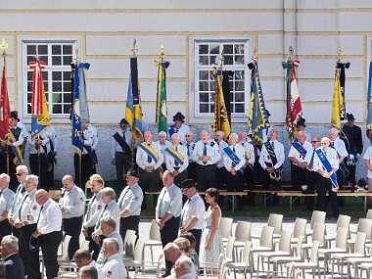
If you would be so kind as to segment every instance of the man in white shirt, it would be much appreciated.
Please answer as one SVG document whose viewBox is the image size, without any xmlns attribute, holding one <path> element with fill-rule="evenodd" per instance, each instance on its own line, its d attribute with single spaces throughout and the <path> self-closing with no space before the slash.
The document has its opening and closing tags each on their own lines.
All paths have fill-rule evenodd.
<svg viewBox="0 0 372 279">
<path fill-rule="evenodd" d="M 167 170 L 164 173 L 162 177 L 164 187 L 162 189 L 158 198 L 156 207 L 155 212 L 156 221 L 159 226 L 161 235 L 161 239 L 163 247 L 170 242 L 174 241 L 177 238 L 180 221 L 180 217 L 182 210 L 182 193 L 180 189 L 174 183 L 174 178 L 172 173 Z M 166 262 L 166 274 L 169 275 L 172 265 L 168 262 Z"/>
<path fill-rule="evenodd" d="M 119 246 L 116 239 L 111 238 L 107 238 L 103 240 L 103 246 L 104 256 L 106 260 L 102 267 L 102 271 L 105 279 L 127 279 L 127 271 L 124 265 L 122 253 L 119 250 Z"/>
<path fill-rule="evenodd" d="M 57 259 L 58 248 L 60 243 L 62 239 L 62 233 L 61 229 L 62 225 L 62 212 L 59 206 L 56 202 L 49 198 L 48 192 L 42 189 L 37 191 L 35 195 L 37 202 L 41 207 L 37 222 L 37 229 L 32 235 L 39 242 L 42 253 L 44 265 L 45 265 L 47 279 L 53 279 L 58 276 L 58 272 L 59 266 Z"/>
<path fill-rule="evenodd" d="M 6 173 L 2 173 L 1 175 L 0 173 L 0 242 L 3 237 L 12 233 L 12 229 L 8 219 L 8 212 L 9 212 L 12 205 L 13 204 L 14 196 L 15 195 L 13 191 L 9 189 L 10 180 L 10 176 Z"/>
<path fill-rule="evenodd" d="M 330 139 L 324 136 L 321 140 L 321 147 L 315 152 L 321 151 L 320 154 L 324 155 L 326 159 L 329 163 L 332 169 L 329 171 L 327 171 L 320 158 L 317 153 L 314 159 L 314 165 L 313 169 L 320 174 L 317 202 L 317 209 L 322 211 L 326 211 L 329 204 L 333 212 L 333 217 L 337 218 L 339 214 L 337 194 L 336 192 L 332 190 L 331 175 L 334 173 L 336 173 L 339 167 L 339 161 L 338 156 L 336 150 L 330 147 Z M 327 196 L 327 191 L 328 193 L 328 199 Z"/>
<path fill-rule="evenodd" d="M 254 176 L 255 154 L 255 148 L 251 142 L 249 142 L 249 139 L 247 133 L 243 131 L 242 131 L 238 133 L 239 139 L 239 144 L 244 148 L 245 154 L 245 165 L 241 168 L 244 169 L 244 184 L 248 187 L 246 188 L 251 189 L 254 185 Z"/>
<path fill-rule="evenodd" d="M 172 143 L 169 147 L 165 149 L 165 159 L 166 169 L 173 173 L 175 180 L 175 185 L 180 185 L 181 182 L 188 177 L 187 170 L 188 165 L 189 161 L 187 154 L 187 150 L 185 146 L 180 144 L 180 136 L 176 133 L 174 133 L 171 138 Z"/>
<path fill-rule="evenodd" d="M 183 190 L 183 194 L 188 198 L 183 207 L 181 215 L 180 228 L 179 234 L 182 234 L 188 232 L 192 233 L 196 241 L 196 245 L 195 250 L 199 255 L 199 249 L 202 230 L 204 228 L 205 208 L 205 204 L 203 200 L 200 196 L 197 191 L 196 184 L 193 179 L 188 179 L 181 182 L 181 187 Z"/>
<path fill-rule="evenodd" d="M 83 220 L 83 216 L 85 208 L 85 195 L 82 189 L 75 185 L 72 175 L 65 175 L 62 179 L 63 188 L 62 191 L 62 196 L 59 202 L 60 207 L 62 211 L 63 221 L 63 230 L 66 234 L 71 236 L 71 239 L 69 243 L 68 252 L 69 259 L 73 259 L 72 258 L 76 250 L 79 249 L 79 239 Z"/>
<path fill-rule="evenodd" d="M 189 161 L 188 172 L 188 178 L 194 179 L 195 181 L 196 177 L 196 164 L 193 159 L 193 156 L 192 156 L 195 145 L 195 143 L 193 138 L 193 134 L 190 130 L 188 133 L 187 131 L 185 138 L 186 136 L 185 146 L 186 148 Z"/>
<path fill-rule="evenodd" d="M 224 163 L 223 154 L 224 154 L 223 149 L 224 148 L 228 145 L 226 141 L 224 140 L 225 136 L 224 132 L 220 130 L 216 132 L 215 139 L 218 146 L 219 152 L 222 155 L 216 165 L 216 187 L 222 189 L 223 189 L 226 184 L 227 181 L 226 176 L 226 171 L 224 167 Z"/>
<path fill-rule="evenodd" d="M 98 265 L 92 258 L 92 256 L 88 249 L 78 249 L 75 253 L 73 258 L 78 268 L 80 269 L 85 266 L 89 266 L 93 267 L 97 270 L 98 278 L 99 279 L 104 279 L 104 277 L 101 269 Z"/>
<path fill-rule="evenodd" d="M 339 162 L 339 168 L 337 172 L 337 177 L 339 185 L 342 188 L 344 185 L 348 175 L 348 170 L 345 163 L 345 159 L 347 158 L 348 154 L 345 143 L 339 136 L 339 130 L 335 128 L 331 128 L 329 132 L 328 138 L 330 139 L 330 147 L 331 147 L 335 149 L 337 153 Z"/>
</svg>

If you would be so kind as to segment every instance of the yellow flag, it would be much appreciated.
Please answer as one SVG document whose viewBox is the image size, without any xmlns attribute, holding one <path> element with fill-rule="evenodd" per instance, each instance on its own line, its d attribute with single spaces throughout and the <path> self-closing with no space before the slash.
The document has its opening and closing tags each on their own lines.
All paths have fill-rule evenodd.
<svg viewBox="0 0 372 279">
<path fill-rule="evenodd" d="M 334 85 L 333 100 L 332 109 L 331 122 L 332 126 L 338 129 L 342 128 L 341 127 L 341 114 L 343 110 L 344 103 L 343 100 L 343 96 L 342 92 L 343 88 L 341 87 L 340 78 L 340 69 L 336 68 L 335 78 Z"/>
</svg>

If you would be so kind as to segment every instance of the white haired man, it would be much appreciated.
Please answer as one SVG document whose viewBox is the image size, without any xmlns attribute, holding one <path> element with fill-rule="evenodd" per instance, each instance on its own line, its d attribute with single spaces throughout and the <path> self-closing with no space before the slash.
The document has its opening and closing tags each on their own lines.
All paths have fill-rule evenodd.
<svg viewBox="0 0 372 279">
<path fill-rule="evenodd" d="M 1 175 L 0 173 L 0 240 L 1 242 L 1 238 L 12 233 L 12 229 L 10 223 L 9 224 L 8 213 L 13 203 L 14 197 L 14 193 L 13 191 L 9 189 L 10 180 L 10 176 L 6 173 L 2 173 Z"/>
<path fill-rule="evenodd" d="M 127 271 L 124 265 L 123 261 L 122 252 L 120 252 L 118 243 L 116 239 L 111 238 L 107 238 L 103 240 L 103 249 L 104 253 L 105 261 L 102 267 L 102 271 L 104 275 L 104 278 L 117 279 L 127 279 Z"/>
<path fill-rule="evenodd" d="M 178 185 L 185 179 L 188 177 L 187 169 L 189 164 L 189 161 L 186 147 L 180 143 L 180 137 L 177 133 L 173 133 L 171 137 L 172 145 L 165 149 L 165 159 L 166 169 L 173 173 L 175 179 L 175 183 Z"/>
<path fill-rule="evenodd" d="M 18 254 L 19 248 L 18 240 L 15 236 L 11 235 L 6 235 L 1 241 L 1 254 L 3 261 L 5 274 L 4 279 L 24 279 L 25 270 L 24 265 L 22 259 Z"/>
<path fill-rule="evenodd" d="M 174 267 L 175 273 L 177 279 L 195 279 L 197 278 L 195 273 L 194 271 L 194 267 L 191 259 L 188 257 L 184 255 L 182 255 L 175 263 Z"/>
</svg>

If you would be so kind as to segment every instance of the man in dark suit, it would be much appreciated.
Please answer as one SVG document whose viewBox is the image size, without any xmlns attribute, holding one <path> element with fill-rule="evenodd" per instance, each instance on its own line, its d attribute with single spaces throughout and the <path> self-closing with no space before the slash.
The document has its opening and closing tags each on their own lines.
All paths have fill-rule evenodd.
<svg viewBox="0 0 372 279">
<path fill-rule="evenodd" d="M 19 245 L 18 244 L 18 239 L 14 236 L 8 235 L 2 238 L 1 245 L 1 255 L 4 260 L 4 264 L 5 276 L 2 278 L 9 279 L 24 279 L 25 272 L 24 265 L 22 260 L 18 254 Z"/>
</svg>

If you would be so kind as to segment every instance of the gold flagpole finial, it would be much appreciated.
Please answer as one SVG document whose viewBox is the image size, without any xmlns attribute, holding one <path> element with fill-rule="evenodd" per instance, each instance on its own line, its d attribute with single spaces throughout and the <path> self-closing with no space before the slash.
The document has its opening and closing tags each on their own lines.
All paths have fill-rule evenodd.
<svg viewBox="0 0 372 279">
<path fill-rule="evenodd" d="M 0 45 L 0 49 L 2 50 L 2 54 L 5 58 L 6 55 L 6 52 L 9 46 L 5 39 L 3 38 Z"/>
<path fill-rule="evenodd" d="M 294 51 L 294 47 L 293 46 L 289 46 L 288 51 L 288 60 L 292 60 L 293 59 Z"/>
<path fill-rule="evenodd" d="M 257 52 L 257 47 L 255 47 L 253 51 L 252 60 L 257 61 L 258 57 Z"/>
<path fill-rule="evenodd" d="M 131 50 L 132 51 L 132 55 L 133 57 L 137 57 L 138 51 L 138 47 L 136 39 L 134 39 L 133 44 L 133 46 Z"/>
<path fill-rule="evenodd" d="M 343 49 L 342 47 L 338 47 L 337 50 L 337 61 L 340 62 L 343 60 Z"/>
<path fill-rule="evenodd" d="M 164 58 L 165 54 L 165 48 L 163 44 L 161 44 L 160 49 L 160 57 L 163 58 Z"/>
</svg>

